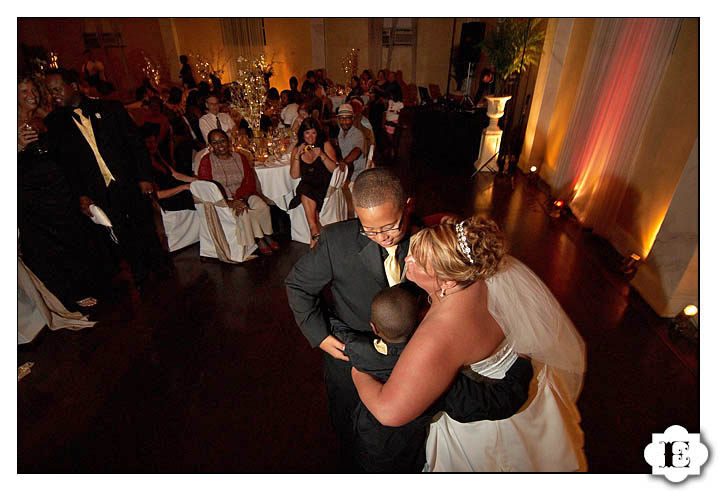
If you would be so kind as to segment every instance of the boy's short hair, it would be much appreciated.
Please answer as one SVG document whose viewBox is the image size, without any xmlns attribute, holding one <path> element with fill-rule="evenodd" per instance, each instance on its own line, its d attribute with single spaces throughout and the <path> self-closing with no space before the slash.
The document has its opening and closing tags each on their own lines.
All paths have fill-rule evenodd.
<svg viewBox="0 0 718 492">
<path fill-rule="evenodd" d="M 364 208 L 372 208 L 383 204 L 387 202 L 393 202 L 398 209 L 402 209 L 406 201 L 406 193 L 399 178 L 391 169 L 384 167 L 378 167 L 363 171 L 357 178 L 352 191 L 352 198 L 355 207 Z"/>
<path fill-rule="evenodd" d="M 395 285 L 379 292 L 371 302 L 371 320 L 379 333 L 389 341 L 403 341 L 408 339 L 418 322 L 418 303 L 414 295 L 399 285 Z"/>
</svg>

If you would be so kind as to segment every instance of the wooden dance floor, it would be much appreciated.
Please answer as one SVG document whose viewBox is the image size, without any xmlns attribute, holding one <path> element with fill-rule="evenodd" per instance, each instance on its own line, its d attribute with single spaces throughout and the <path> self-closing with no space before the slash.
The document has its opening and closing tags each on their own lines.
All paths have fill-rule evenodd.
<svg viewBox="0 0 718 492">
<path fill-rule="evenodd" d="M 18 347 L 18 363 L 35 362 L 31 374 L 18 383 L 18 473 L 189 472 L 335 472 L 337 444 L 327 414 L 319 349 L 311 349 L 293 321 L 282 282 L 296 260 L 309 249 L 283 236 L 279 254 L 238 265 L 199 262 L 198 244 L 173 255 L 176 273 L 168 280 L 150 279 L 140 299 L 120 277 L 115 299 L 106 299 L 96 311 L 97 326 L 77 332 L 44 330 L 32 344 Z M 486 213 L 500 223 L 511 242 L 511 253 L 526 263 L 548 284 L 587 342 L 588 370 L 580 402 L 589 472 L 651 473 L 643 458 L 643 447 L 651 441 L 651 433 L 664 431 L 669 425 L 680 424 L 690 432 L 699 432 L 697 347 L 686 340 L 670 340 L 666 322 L 652 312 L 618 271 L 619 260 L 613 250 L 569 218 L 553 219 L 546 214 L 547 195 L 521 175 L 512 191 L 510 180 L 483 175 L 471 180 L 471 167 L 446 169 L 428 164 L 401 148 L 397 168 L 417 197 L 417 211 L 424 216 L 435 212 Z"/>
</svg>

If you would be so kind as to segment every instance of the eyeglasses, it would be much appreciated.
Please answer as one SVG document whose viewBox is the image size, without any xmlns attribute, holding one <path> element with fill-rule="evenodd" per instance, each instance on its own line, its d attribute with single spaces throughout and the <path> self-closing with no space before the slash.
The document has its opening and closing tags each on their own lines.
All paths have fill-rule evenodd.
<svg viewBox="0 0 718 492">
<path fill-rule="evenodd" d="M 404 218 L 403 212 L 398 225 L 392 228 L 379 231 L 365 231 L 362 225 L 360 223 L 360 234 L 361 234 L 367 237 L 375 237 L 379 234 L 387 235 L 400 230 L 402 226 Z"/>
</svg>

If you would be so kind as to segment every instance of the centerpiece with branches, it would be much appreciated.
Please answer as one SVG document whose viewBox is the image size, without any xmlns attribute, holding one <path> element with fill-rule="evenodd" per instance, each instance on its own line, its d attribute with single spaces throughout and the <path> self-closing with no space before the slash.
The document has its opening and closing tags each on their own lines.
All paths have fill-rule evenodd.
<svg viewBox="0 0 718 492">
<path fill-rule="evenodd" d="M 238 78 L 231 85 L 231 107 L 242 115 L 247 121 L 255 136 L 258 136 L 260 132 L 260 122 L 266 96 L 267 88 L 265 84 L 265 80 L 267 65 L 263 55 L 250 60 L 240 56 L 237 60 L 237 74 Z"/>
</svg>

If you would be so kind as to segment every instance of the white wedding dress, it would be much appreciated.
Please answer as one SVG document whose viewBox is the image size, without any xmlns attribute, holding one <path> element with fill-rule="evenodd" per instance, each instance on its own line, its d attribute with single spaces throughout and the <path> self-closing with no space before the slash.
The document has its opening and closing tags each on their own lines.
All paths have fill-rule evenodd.
<svg viewBox="0 0 718 492">
<path fill-rule="evenodd" d="M 507 256 L 498 273 L 487 280 L 489 311 L 506 335 L 506 339 L 491 356 L 470 366 L 464 372 L 473 372 L 489 378 L 501 379 L 520 353 L 531 357 L 534 371 L 527 401 L 515 415 L 505 420 L 458 423 L 442 412 L 431 422 L 426 447 L 427 462 L 424 471 L 449 472 L 557 472 L 586 471 L 586 462 L 583 450 L 583 433 L 580 427 L 580 415 L 575 403 L 581 389 L 585 364 L 585 347 L 582 339 L 550 291 L 530 269 L 514 258 Z"/>
</svg>

